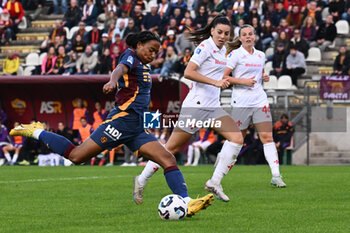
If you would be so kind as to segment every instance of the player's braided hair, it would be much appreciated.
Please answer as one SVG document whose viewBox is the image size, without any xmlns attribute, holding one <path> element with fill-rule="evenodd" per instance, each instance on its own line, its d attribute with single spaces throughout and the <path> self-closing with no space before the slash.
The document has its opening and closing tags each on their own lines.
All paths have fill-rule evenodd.
<svg viewBox="0 0 350 233">
<path fill-rule="evenodd" d="M 238 38 L 239 37 L 236 37 L 231 41 L 226 43 L 227 53 L 229 53 L 234 50 L 239 48 L 240 47 L 242 43 L 241 42 Z M 239 36 L 241 35 L 241 30 L 245 28 L 252 28 L 254 32 L 255 35 L 256 33 L 255 29 L 252 25 L 246 24 L 245 24 L 241 26 L 239 30 Z"/>
<path fill-rule="evenodd" d="M 195 31 L 191 31 L 188 37 L 188 40 L 191 41 L 197 46 L 204 40 L 208 39 L 211 35 L 211 29 L 216 27 L 218 24 L 222 24 L 227 25 L 231 27 L 231 23 L 230 22 L 224 15 L 220 14 L 216 16 L 215 16 L 210 24 L 207 25 L 203 28 Z"/>
<path fill-rule="evenodd" d="M 143 32 L 136 33 L 132 33 L 127 36 L 126 41 L 127 45 L 134 49 L 136 49 L 138 42 L 145 43 L 148 41 L 153 40 L 155 40 L 159 42 L 160 44 L 160 40 L 158 36 L 154 33 L 150 31 L 141 31 Z"/>
</svg>

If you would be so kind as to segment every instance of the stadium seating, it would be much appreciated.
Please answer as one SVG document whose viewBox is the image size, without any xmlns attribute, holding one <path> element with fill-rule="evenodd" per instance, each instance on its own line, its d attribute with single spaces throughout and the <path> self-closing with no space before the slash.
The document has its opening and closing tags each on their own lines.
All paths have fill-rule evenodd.
<svg viewBox="0 0 350 233">
<path fill-rule="evenodd" d="M 339 20 L 335 25 L 337 29 L 337 33 L 340 34 L 345 34 L 345 35 L 349 33 L 349 23 L 345 20 Z"/>
<path fill-rule="evenodd" d="M 67 37 L 68 40 L 71 40 L 75 32 L 79 30 L 79 27 L 77 26 L 75 26 L 71 28 Z"/>
<path fill-rule="evenodd" d="M 22 66 L 19 66 L 18 71 L 17 69 L 17 74 L 18 76 L 22 76 L 24 71 Z"/>
<path fill-rule="evenodd" d="M 278 89 L 292 89 L 292 80 L 290 76 L 288 75 L 283 75 L 279 77 L 277 83 Z"/>
<path fill-rule="evenodd" d="M 33 73 L 32 72 L 35 68 L 35 66 L 28 66 L 24 69 L 23 74 L 25 76 L 29 76 Z"/>
<path fill-rule="evenodd" d="M 329 7 L 325 7 L 322 11 L 322 19 L 325 20 L 326 20 L 326 19 L 329 14 Z"/>
<path fill-rule="evenodd" d="M 267 58 L 272 55 L 274 54 L 274 48 L 270 48 L 272 47 L 268 48 L 265 52 L 266 58 Z"/>
<path fill-rule="evenodd" d="M 24 15 L 21 22 L 18 26 L 19 29 L 26 29 L 28 26 L 27 19 Z"/>
<path fill-rule="evenodd" d="M 25 65 L 28 66 L 33 66 L 33 65 L 35 66 L 41 64 L 40 62 L 39 64 L 39 55 L 37 53 L 31 52 L 33 53 L 29 53 L 25 59 Z"/>
<path fill-rule="evenodd" d="M 270 74 L 270 70 L 271 72 L 273 70 L 272 63 L 271 61 L 270 61 L 266 63 L 264 69 L 264 70 L 266 74 Z"/>
<path fill-rule="evenodd" d="M 278 88 L 278 84 L 277 77 L 273 75 L 270 75 L 270 79 L 269 82 L 265 82 L 263 83 L 264 89 L 276 89 Z"/>
<path fill-rule="evenodd" d="M 321 51 L 320 49 L 316 47 L 313 47 L 308 50 L 308 58 L 307 56 L 306 61 L 308 61 L 317 62 L 322 60 Z"/>
</svg>

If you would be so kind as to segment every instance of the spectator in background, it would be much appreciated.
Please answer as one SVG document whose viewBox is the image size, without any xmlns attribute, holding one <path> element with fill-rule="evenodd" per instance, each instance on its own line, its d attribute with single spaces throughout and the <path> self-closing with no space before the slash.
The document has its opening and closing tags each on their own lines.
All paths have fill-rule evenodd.
<svg viewBox="0 0 350 233">
<path fill-rule="evenodd" d="M 160 15 L 157 12 L 158 6 L 156 3 L 152 3 L 151 6 L 151 12 L 147 13 L 147 14 L 143 19 L 141 26 L 142 31 L 148 30 L 149 31 L 155 32 L 159 31 L 159 25 L 161 21 Z"/>
<path fill-rule="evenodd" d="M 297 80 L 304 72 L 305 74 L 306 67 L 306 63 L 304 55 L 301 52 L 297 51 L 295 47 L 293 46 L 290 47 L 290 52 L 286 59 L 286 68 L 283 72 L 282 74 L 291 76 L 293 85 L 297 86 Z"/>
<path fill-rule="evenodd" d="M 87 0 L 83 7 L 82 14 L 83 15 L 81 19 L 86 25 L 92 25 L 96 22 L 98 14 L 98 10 L 93 1 L 94 0 Z"/>
<path fill-rule="evenodd" d="M 166 77 L 167 78 L 170 73 L 173 72 L 173 68 L 172 68 L 174 64 L 177 60 L 178 58 L 173 47 L 172 46 L 168 46 L 166 52 L 165 61 L 161 69 L 160 76 L 162 78 Z"/>
<path fill-rule="evenodd" d="M 239 5 L 238 10 L 234 17 L 235 19 L 235 25 L 238 25 L 240 19 L 241 21 L 241 19 L 245 22 L 243 23 L 247 22 L 248 18 L 248 16 L 246 12 L 245 14 L 244 7 L 245 6 L 240 6 Z"/>
<path fill-rule="evenodd" d="M 53 71 L 53 74 L 63 74 L 65 71 L 64 64 L 68 62 L 69 61 L 69 57 L 66 55 L 65 51 L 65 47 L 62 45 L 61 44 L 58 48 L 58 52 L 57 59 L 56 59 Z"/>
<path fill-rule="evenodd" d="M 293 36 L 290 41 L 290 45 L 292 45 L 299 51 L 303 53 L 305 58 L 308 56 L 308 52 L 309 46 L 307 42 L 301 37 L 301 33 L 299 29 L 294 29 L 294 33 Z"/>
<path fill-rule="evenodd" d="M 103 53 L 102 56 L 99 56 L 97 64 L 95 68 L 95 73 L 98 74 L 111 74 L 112 70 L 112 64 L 113 60 L 110 55 L 110 51 L 109 48 L 106 48 Z M 95 127 L 94 129 L 96 129 Z"/>
<path fill-rule="evenodd" d="M 124 155 L 124 160 L 125 162 L 120 166 L 137 166 L 137 157 L 127 146 L 123 145 Z"/>
<path fill-rule="evenodd" d="M 224 11 L 224 1 L 220 0 L 214 0 L 213 3 L 213 5 L 211 9 L 210 10 L 209 14 L 210 16 L 214 16 L 214 17 L 218 14 Z"/>
<path fill-rule="evenodd" d="M 116 5 L 114 0 L 108 0 L 108 2 L 104 8 L 104 11 L 105 15 L 108 15 L 110 11 L 113 11 L 115 15 L 117 14 L 118 10 L 118 6 Z"/>
<path fill-rule="evenodd" d="M 9 11 L 6 9 L 5 8 L 1 14 L 0 25 L 0 32 L 1 44 L 10 45 L 10 41 L 12 37 L 13 32 L 12 31 L 13 22 L 11 18 L 10 19 Z"/>
<path fill-rule="evenodd" d="M 10 143 L 8 136 L 9 136 L 8 131 L 6 126 L 0 121 L 0 156 L 2 156 L 2 148 L 7 146 L 11 144 Z M 5 160 L 1 157 L 0 158 L 0 166 L 4 164 Z"/>
<path fill-rule="evenodd" d="M 86 118 L 84 117 L 83 117 L 80 119 L 81 125 L 79 128 L 79 144 L 83 143 L 92 133 L 94 131 L 93 127 L 89 124 L 88 123 Z"/>
<path fill-rule="evenodd" d="M 73 138 L 78 138 L 79 134 L 79 130 L 82 126 L 81 122 L 81 118 L 85 118 L 88 123 L 89 121 L 89 113 L 82 99 L 81 98 L 77 98 L 75 102 L 75 107 L 73 102 L 74 109 L 73 110 L 73 114 L 72 118 L 71 127 L 73 131 Z"/>
<path fill-rule="evenodd" d="M 9 49 L 7 52 L 7 55 L 5 61 L 4 60 L 3 71 L 4 75 L 17 75 L 17 71 L 19 67 L 19 58 L 17 54 L 14 54 L 13 50 Z"/>
<path fill-rule="evenodd" d="M 18 156 L 23 145 L 24 139 L 24 137 L 22 136 L 15 136 L 11 137 L 11 144 L 9 144 L 5 146 L 2 147 L 2 150 L 7 160 L 9 165 L 13 165 L 17 162 Z M 19 126 L 19 122 L 15 122 L 14 124 L 14 128 L 18 126 Z M 10 152 L 14 151 L 13 159 L 12 157 L 11 159 Z"/>
<path fill-rule="evenodd" d="M 286 32 L 288 39 L 291 39 L 293 35 L 293 30 L 290 26 L 289 27 L 287 22 L 286 19 L 281 19 L 279 28 L 278 29 L 278 33 L 280 33 L 282 31 Z"/>
<path fill-rule="evenodd" d="M 310 1 L 307 6 L 307 7 L 304 12 L 304 24 L 305 22 L 305 18 L 309 16 L 310 17 L 312 17 L 315 21 L 315 23 L 320 24 L 322 23 L 322 9 L 317 8 L 317 4 L 316 1 Z"/>
<path fill-rule="evenodd" d="M 340 19 L 346 8 L 345 7 L 345 1 L 343 0 L 330 0 L 329 3 L 329 12 L 333 17 L 333 21 L 336 22 Z"/>
<path fill-rule="evenodd" d="M 9 11 L 10 17 L 11 18 L 13 22 L 12 29 L 13 34 L 12 35 L 12 40 L 16 40 L 16 35 L 18 32 L 18 25 L 21 23 L 24 16 L 24 11 L 21 2 L 14 0 L 10 0 L 5 4 L 4 9 L 6 9 Z"/>
<path fill-rule="evenodd" d="M 287 115 L 288 114 L 282 114 L 279 121 L 276 122 L 273 128 L 274 138 L 275 144 L 278 151 L 279 159 L 279 160 L 282 165 L 283 161 L 283 154 L 286 148 L 292 145 L 292 137 L 294 133 L 294 128 Z"/>
<path fill-rule="evenodd" d="M 234 2 L 233 6 L 233 10 L 236 15 L 239 11 L 239 8 L 242 7 L 243 7 L 243 11 L 245 11 L 245 1 L 243 0 L 238 0 Z M 237 21 L 238 23 L 238 20 Z"/>
<path fill-rule="evenodd" d="M 237 37 L 239 36 L 239 32 L 240 28 L 244 25 L 244 20 L 243 19 L 239 19 L 238 22 L 238 23 L 234 28 L 234 36 Z"/>
<path fill-rule="evenodd" d="M 130 18 L 128 21 L 128 25 L 125 30 L 123 36 L 123 40 L 125 40 L 125 39 L 129 33 L 136 33 L 140 31 L 140 27 L 139 29 L 135 24 L 134 19 Z"/>
<path fill-rule="evenodd" d="M 160 46 L 158 53 L 156 56 L 156 58 L 150 63 L 151 67 L 150 73 L 153 74 L 160 74 L 161 69 L 163 64 L 165 60 L 166 53 L 162 46 Z"/>
<path fill-rule="evenodd" d="M 103 109 L 101 104 L 102 103 L 98 101 L 96 102 L 95 103 L 95 107 L 96 111 L 93 114 L 93 121 L 94 121 L 92 126 L 95 131 L 99 125 L 105 120 L 108 114 L 108 112 Z"/>
<path fill-rule="evenodd" d="M 80 21 L 78 27 L 79 25 L 79 29 L 73 34 L 72 39 L 73 41 L 77 35 L 79 35 L 85 40 L 83 41 L 87 41 L 87 33 L 88 33 L 85 28 L 85 23 L 82 21 Z"/>
<path fill-rule="evenodd" d="M 115 23 L 117 19 L 116 13 L 115 15 L 114 11 L 110 11 L 106 16 L 106 19 L 104 23 L 104 27 L 105 29 L 109 28 L 111 23 L 113 23 L 111 22 Z"/>
<path fill-rule="evenodd" d="M 257 7 L 253 7 L 249 13 L 248 16 L 247 21 L 248 19 L 248 24 L 252 25 L 252 22 L 253 18 L 257 18 L 258 20 L 259 25 L 260 23 L 260 16 L 257 11 Z M 226 9 L 229 10 L 229 8 Z M 232 22 L 231 19 L 230 21 Z"/>
<path fill-rule="evenodd" d="M 181 78 L 184 74 L 184 71 L 188 64 L 191 57 L 191 48 L 186 48 L 183 54 L 183 56 L 178 59 L 173 66 L 173 68 L 174 72 L 179 73 Z"/>
<path fill-rule="evenodd" d="M 326 22 L 321 24 L 322 25 L 318 28 L 315 39 L 317 41 L 312 41 L 314 42 L 310 43 L 310 47 L 319 47 L 321 51 L 324 51 L 328 46 L 332 44 L 334 40 L 337 35 L 337 30 L 334 23 L 333 22 L 333 17 L 332 15 L 328 15 L 326 19 Z"/>
<path fill-rule="evenodd" d="M 75 54 L 76 52 L 79 58 L 84 52 L 86 48 L 86 42 L 85 42 L 80 34 L 77 34 L 72 41 L 72 43 L 71 50 L 75 52 Z"/>
<path fill-rule="evenodd" d="M 53 31 L 50 33 L 49 38 L 48 44 L 53 44 L 55 41 L 56 36 L 62 37 L 61 36 L 67 37 L 66 36 L 66 31 L 63 26 L 61 20 L 56 20 L 56 25 Z"/>
<path fill-rule="evenodd" d="M 55 49 L 52 45 L 50 48 L 49 46 L 48 52 L 44 57 L 43 61 L 41 65 L 41 75 L 49 75 L 54 74 L 53 70 L 54 70 L 55 63 L 57 58 Z"/>
<path fill-rule="evenodd" d="M 108 36 L 108 40 L 113 41 L 113 40 L 115 33 L 116 27 L 116 23 L 114 22 L 112 22 L 110 23 L 108 28 L 105 28 L 105 34 L 106 32 Z"/>
<path fill-rule="evenodd" d="M 58 128 L 56 132 L 58 134 L 66 138 L 72 142 L 73 142 L 73 134 L 72 130 L 65 126 L 63 122 L 59 122 L 58 124 Z"/>
<path fill-rule="evenodd" d="M 172 46 L 174 49 L 175 47 L 175 38 L 176 40 L 175 32 L 172 30 L 168 30 L 166 37 L 162 44 L 163 49 L 166 50 L 167 50 L 167 47 Z M 177 52 L 175 49 L 175 53 Z"/>
<path fill-rule="evenodd" d="M 120 21 L 119 25 L 117 25 L 114 31 L 114 35 L 113 38 L 115 38 L 115 35 L 118 34 L 119 34 L 119 35 L 122 39 L 124 36 L 125 31 L 126 29 L 125 22 L 129 20 L 123 20 L 121 21 Z M 112 42 L 114 42 L 114 39 L 112 39 Z"/>
<path fill-rule="evenodd" d="M 288 37 L 287 38 L 287 33 L 285 31 L 281 31 L 278 36 L 275 42 L 275 45 L 280 44 L 278 43 L 283 43 L 284 46 L 283 46 L 287 51 L 289 48 L 289 42 L 290 44 Z M 274 49 L 275 53 L 276 52 L 277 46 L 275 46 Z"/>
<path fill-rule="evenodd" d="M 70 2 L 70 6 L 64 15 L 64 25 L 65 25 L 70 29 L 78 24 L 82 16 L 82 13 L 80 9 L 77 5 L 77 0 L 71 0 Z"/>
<path fill-rule="evenodd" d="M 193 23 L 196 29 L 204 28 L 207 24 L 208 18 L 208 14 L 206 10 L 205 6 L 201 6 L 200 5 L 198 14 L 196 14 L 196 17 Z"/>
<path fill-rule="evenodd" d="M 179 35 L 177 37 L 175 41 L 175 47 L 178 53 L 178 56 L 182 56 L 185 52 L 185 50 L 189 48 L 190 50 L 190 54 L 193 50 L 194 52 L 195 47 L 193 43 L 187 39 L 189 35 L 190 30 L 188 28 L 184 28 L 182 33 Z"/>
<path fill-rule="evenodd" d="M 341 45 L 339 49 L 339 53 L 336 58 L 333 65 L 334 73 L 336 75 L 350 75 L 350 54 L 347 50 L 345 45 Z"/>
<path fill-rule="evenodd" d="M 201 128 L 198 133 L 199 133 L 199 136 L 197 140 L 190 145 L 188 147 L 187 160 L 187 164 L 184 165 L 189 166 L 197 166 L 200 158 L 201 151 L 205 152 L 208 147 L 213 143 L 214 143 L 216 139 L 215 138 L 214 131 L 203 128 Z M 192 164 L 192 159 L 194 156 L 193 162 Z"/>
<path fill-rule="evenodd" d="M 312 16 L 307 16 L 304 20 L 303 26 L 301 30 L 301 37 L 306 41 L 309 43 L 310 43 L 313 41 L 314 41 L 316 34 L 316 22 L 315 18 L 311 17 Z"/>
<path fill-rule="evenodd" d="M 25 0 L 27 1 L 23 1 L 23 7 L 25 11 L 31 11 L 34 13 L 28 14 L 28 18 L 32 21 L 36 20 L 39 16 L 42 13 L 46 13 L 46 11 L 43 12 L 43 7 L 45 6 L 46 0 Z"/>
<path fill-rule="evenodd" d="M 111 44 L 110 40 L 108 40 L 108 35 L 107 33 L 103 33 L 102 36 L 102 38 L 98 46 L 98 55 L 100 56 L 102 55 L 104 50 L 107 48 L 111 49 L 110 48 Z"/>
<path fill-rule="evenodd" d="M 265 51 L 273 40 L 274 39 L 273 35 L 274 29 L 273 25 L 272 25 L 270 20 L 265 20 L 264 26 L 262 27 L 262 31 L 260 35 L 260 38 L 262 42 L 263 48 L 264 52 Z"/>
<path fill-rule="evenodd" d="M 178 0 L 174 2 L 172 6 L 172 10 L 173 9 L 175 10 L 176 8 L 180 9 L 180 11 L 183 18 L 184 13 L 187 11 L 187 3 L 183 0 Z"/>
<path fill-rule="evenodd" d="M 177 25 L 176 19 L 172 18 L 171 18 L 169 22 L 169 26 L 168 24 L 163 30 L 162 28 L 162 33 L 160 34 L 165 35 L 166 35 L 169 30 L 175 31 L 173 32 L 176 34 L 180 33 L 179 32 L 179 27 Z"/>
<path fill-rule="evenodd" d="M 111 56 L 112 60 L 112 71 L 117 67 L 119 60 L 121 54 L 118 46 L 114 46 L 112 52 Z"/>
<path fill-rule="evenodd" d="M 288 11 L 284 9 L 283 2 L 278 2 L 277 5 L 277 10 L 276 10 L 273 12 L 271 21 L 274 26 L 277 27 L 281 24 L 280 23 L 281 19 L 285 19 L 287 17 L 288 13 Z"/>
<path fill-rule="evenodd" d="M 73 51 L 71 51 L 69 57 L 68 61 L 63 65 L 64 70 L 64 74 L 62 75 L 68 75 L 75 74 L 76 72 L 76 63 L 78 59 L 77 53 Z"/>
<path fill-rule="evenodd" d="M 114 44 L 113 42 L 110 46 L 110 50 L 113 51 L 113 49 L 116 45 L 119 49 L 119 52 L 122 53 L 128 48 L 127 44 L 122 40 L 120 34 L 116 33 L 114 39 Z"/>
<path fill-rule="evenodd" d="M 60 8 L 59 5 L 58 1 L 60 0 L 53 0 L 54 9 L 53 10 L 53 14 L 61 14 L 59 13 L 65 14 L 67 11 L 67 0 L 63 0 L 59 1 L 61 2 L 60 6 L 61 4 Z M 60 11 L 59 9 L 61 9 L 61 13 Z"/>
<path fill-rule="evenodd" d="M 142 24 L 144 19 L 144 17 L 142 13 L 142 7 L 139 5 L 135 5 L 132 16 L 133 20 L 134 18 L 135 26 L 140 29 L 142 28 Z"/>
<path fill-rule="evenodd" d="M 196 10 L 195 9 L 196 16 L 198 16 L 200 11 L 200 9 L 203 5 L 205 12 L 209 12 L 210 10 L 213 6 L 213 1 L 207 0 L 198 0 Z"/>
<path fill-rule="evenodd" d="M 98 44 L 100 40 L 102 33 L 102 31 L 98 29 L 97 24 L 98 23 L 94 23 L 93 26 L 92 30 L 88 32 L 87 36 L 88 40 L 88 44 L 92 46 L 93 50 L 96 51 L 98 47 Z"/>
<path fill-rule="evenodd" d="M 261 41 L 260 38 L 260 37 L 262 30 L 261 26 L 259 22 L 259 18 L 255 17 L 252 19 L 252 26 L 254 27 L 256 34 L 257 35 L 258 35 L 260 41 Z"/>
<path fill-rule="evenodd" d="M 184 16 L 184 14 L 182 14 L 182 12 L 180 8 L 174 8 L 173 13 L 171 16 L 172 18 L 176 20 L 176 24 L 178 27 L 181 23 L 181 21 Z"/>
<path fill-rule="evenodd" d="M 300 28 L 301 24 L 302 24 L 303 16 L 300 11 L 298 5 L 294 5 L 292 6 L 292 10 L 288 15 L 286 19 L 288 24 L 288 25 L 294 29 L 296 28 Z"/>
<path fill-rule="evenodd" d="M 89 44 L 87 47 L 86 45 L 85 53 L 83 53 L 81 57 L 78 60 L 76 65 L 77 73 L 78 74 L 94 74 L 94 70 L 97 63 L 98 58 L 96 53 L 93 53 L 92 47 Z"/>
<path fill-rule="evenodd" d="M 345 11 L 342 15 L 342 19 L 348 21 L 349 25 L 350 23 L 350 3 L 346 11 L 346 13 Z"/>
<path fill-rule="evenodd" d="M 270 75 L 274 75 L 278 77 L 283 73 L 281 72 L 287 68 L 285 66 L 286 58 L 288 54 L 285 47 L 284 43 L 280 42 L 276 44 L 276 49 L 273 56 L 272 63 L 273 70 L 270 73 Z"/>
<path fill-rule="evenodd" d="M 125 17 L 129 17 L 131 14 L 133 7 L 133 5 L 132 0 L 124 0 L 121 5 L 120 12 L 124 12 L 125 13 Z M 119 17 L 122 14 L 118 14 Z"/>
</svg>

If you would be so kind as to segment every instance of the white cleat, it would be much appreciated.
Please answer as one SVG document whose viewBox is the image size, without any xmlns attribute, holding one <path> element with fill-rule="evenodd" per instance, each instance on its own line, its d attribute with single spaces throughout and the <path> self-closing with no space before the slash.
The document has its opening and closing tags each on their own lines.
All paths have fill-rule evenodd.
<svg viewBox="0 0 350 233">
<path fill-rule="evenodd" d="M 134 179 L 133 197 L 133 198 L 135 202 L 135 203 L 139 205 L 143 203 L 143 196 L 144 186 L 141 185 L 138 180 L 139 176 L 136 176 Z"/>
<path fill-rule="evenodd" d="M 283 181 L 281 176 L 273 176 L 271 180 L 271 184 L 277 187 L 281 188 L 285 188 L 286 186 L 286 185 Z"/>
<path fill-rule="evenodd" d="M 225 202 L 228 202 L 230 200 L 229 198 L 224 192 L 221 184 L 217 185 L 211 182 L 211 180 L 206 181 L 205 190 L 214 194 L 216 198 Z"/>
</svg>

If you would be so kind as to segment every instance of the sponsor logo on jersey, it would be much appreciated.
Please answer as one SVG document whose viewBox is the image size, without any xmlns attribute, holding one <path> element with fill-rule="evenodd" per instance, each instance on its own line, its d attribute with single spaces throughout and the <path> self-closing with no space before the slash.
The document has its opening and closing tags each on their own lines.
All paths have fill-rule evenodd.
<svg viewBox="0 0 350 233">
<path fill-rule="evenodd" d="M 203 44 L 199 45 L 202 47 L 205 47 L 205 45 Z"/>
<path fill-rule="evenodd" d="M 232 54 L 232 52 L 228 54 L 228 58 L 231 58 Z"/>
<path fill-rule="evenodd" d="M 127 58 L 127 62 L 130 62 L 128 63 L 133 64 L 133 58 L 134 57 L 130 56 Z"/>
<path fill-rule="evenodd" d="M 224 65 L 226 65 L 226 62 L 217 60 L 215 58 L 215 64 Z"/>
<path fill-rule="evenodd" d="M 245 66 L 248 67 L 262 67 L 262 64 L 254 64 L 246 63 Z"/>
<path fill-rule="evenodd" d="M 202 50 L 199 48 L 196 49 L 196 54 L 200 54 Z"/>
</svg>

